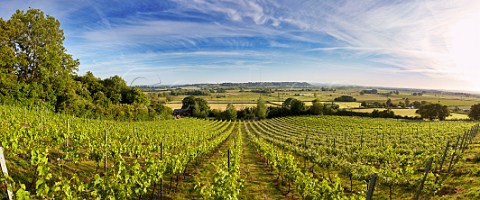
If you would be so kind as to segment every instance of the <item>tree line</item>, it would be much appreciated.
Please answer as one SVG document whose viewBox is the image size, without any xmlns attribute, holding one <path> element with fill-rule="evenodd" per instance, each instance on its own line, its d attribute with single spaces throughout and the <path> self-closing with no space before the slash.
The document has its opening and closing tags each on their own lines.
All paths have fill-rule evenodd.
<svg viewBox="0 0 480 200">
<path fill-rule="evenodd" d="M 260 97 L 257 101 L 257 106 L 253 107 L 249 107 L 237 110 L 233 104 L 228 104 L 224 111 L 217 110 L 215 109 L 211 110 L 207 101 L 199 97 L 191 96 L 183 98 L 182 107 L 187 113 L 190 116 L 201 118 L 211 117 L 220 120 L 234 120 L 241 119 L 245 120 L 254 119 L 263 119 L 280 117 L 304 115 L 328 115 L 351 116 L 369 117 L 376 118 L 385 118 L 408 119 L 419 120 L 423 119 L 434 120 L 445 120 L 451 113 L 447 106 L 436 103 L 425 103 L 420 106 L 416 112 L 419 116 L 404 116 L 396 115 L 392 109 L 378 110 L 374 110 L 370 113 L 356 112 L 346 109 L 340 109 L 338 105 L 333 103 L 326 103 L 322 102 L 318 99 L 313 100 L 311 106 L 307 106 L 304 102 L 294 98 L 288 98 L 279 106 L 267 106 L 266 101 Z M 476 104 L 472 106 L 469 116 L 472 120 L 480 120 L 480 104 Z"/>
<path fill-rule="evenodd" d="M 127 87 L 125 80 L 118 76 L 102 79 L 95 77 L 90 71 L 82 76 L 77 75 L 80 62 L 68 53 L 63 43 L 65 37 L 59 21 L 53 17 L 45 14 L 40 9 L 30 9 L 26 11 L 17 10 L 8 20 L 0 19 L 0 100 L 5 103 L 29 106 L 44 106 L 57 112 L 95 118 L 101 118 L 125 120 L 139 120 L 171 117 L 171 110 L 156 99 L 151 99 L 144 93 L 137 88 Z"/>
</svg>

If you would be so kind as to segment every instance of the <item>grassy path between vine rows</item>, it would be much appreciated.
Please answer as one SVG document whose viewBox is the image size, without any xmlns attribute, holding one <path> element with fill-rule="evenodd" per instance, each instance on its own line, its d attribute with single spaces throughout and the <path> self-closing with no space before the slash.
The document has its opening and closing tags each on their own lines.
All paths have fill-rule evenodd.
<svg viewBox="0 0 480 200">
<path fill-rule="evenodd" d="M 239 125 L 232 123 L 233 126 L 237 126 L 233 130 L 228 138 L 219 145 L 214 152 L 208 155 L 201 156 L 197 166 L 196 161 L 194 161 L 187 166 L 187 172 L 184 180 L 179 183 L 178 190 L 177 194 L 175 195 L 175 199 L 202 199 L 198 192 L 194 189 L 197 181 L 201 182 L 202 186 L 208 183 L 209 185 L 213 180 L 213 178 L 216 172 L 216 168 L 215 165 L 220 165 L 223 161 L 227 161 L 227 151 L 234 139 Z"/>
<path fill-rule="evenodd" d="M 480 199 L 480 140 L 478 135 L 465 151 L 462 159 L 457 163 L 453 166 L 451 174 L 447 175 L 444 179 L 443 185 L 437 194 L 439 195 L 433 199 Z"/>
<path fill-rule="evenodd" d="M 244 187 L 240 195 L 240 199 L 284 199 L 284 195 L 278 190 L 274 184 L 277 182 L 274 174 L 265 164 L 261 159 L 261 156 L 256 153 L 255 147 L 251 143 L 246 136 L 245 132 L 242 132 L 243 141 L 242 146 L 243 151 L 241 161 L 241 176 L 244 181 Z"/>
</svg>

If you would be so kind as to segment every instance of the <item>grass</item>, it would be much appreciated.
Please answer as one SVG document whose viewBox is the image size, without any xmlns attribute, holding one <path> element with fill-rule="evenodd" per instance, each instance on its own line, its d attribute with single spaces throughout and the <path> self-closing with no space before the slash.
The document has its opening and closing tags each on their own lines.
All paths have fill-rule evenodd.
<svg viewBox="0 0 480 200">
<path fill-rule="evenodd" d="M 201 183 L 202 186 L 210 185 L 216 172 L 216 165 L 220 165 L 227 158 L 226 153 L 229 147 L 233 140 L 236 129 L 234 129 L 230 135 L 212 154 L 203 156 L 200 157 L 198 164 L 194 162 L 187 167 L 187 171 L 189 174 L 180 183 L 178 188 L 178 192 L 173 199 L 196 199 L 201 198 L 200 194 L 194 189 L 197 182 Z"/>
<path fill-rule="evenodd" d="M 244 181 L 244 188 L 241 193 L 239 199 L 251 200 L 252 199 L 284 199 L 284 197 L 276 187 L 274 183 L 275 183 L 275 174 L 265 166 L 264 162 L 260 161 L 260 156 L 252 149 L 254 148 L 250 142 L 245 136 L 245 133 L 242 133 L 243 140 L 242 147 L 243 151 L 241 161 L 241 176 Z"/>
<path fill-rule="evenodd" d="M 464 153 L 463 158 L 453 167 L 452 173 L 442 175 L 444 176 L 441 183 L 441 187 L 439 190 L 439 194 L 433 199 L 480 199 L 480 144 L 477 138 L 469 147 Z"/>
</svg>

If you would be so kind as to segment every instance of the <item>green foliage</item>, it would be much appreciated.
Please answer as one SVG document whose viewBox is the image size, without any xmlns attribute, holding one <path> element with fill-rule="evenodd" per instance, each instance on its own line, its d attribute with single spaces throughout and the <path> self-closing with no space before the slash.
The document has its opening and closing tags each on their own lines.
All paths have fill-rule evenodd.
<svg viewBox="0 0 480 200">
<path fill-rule="evenodd" d="M 282 105 L 283 108 L 288 109 L 291 115 L 298 115 L 303 114 L 303 113 L 305 110 L 305 103 L 297 99 L 293 98 L 289 98 L 285 100 Z"/>
<path fill-rule="evenodd" d="M 182 109 L 185 109 L 192 116 L 199 118 L 204 118 L 208 116 L 210 111 L 210 107 L 208 106 L 208 102 L 204 99 L 193 96 L 187 96 L 189 97 L 185 97 L 182 101 Z"/>
<path fill-rule="evenodd" d="M 318 99 L 316 99 L 312 101 L 312 105 L 309 110 L 311 114 L 316 115 L 322 115 L 324 110 L 324 104 Z"/>
<path fill-rule="evenodd" d="M 341 102 L 356 102 L 356 99 L 354 97 L 350 96 L 349 96 L 343 95 L 345 96 L 341 96 L 334 99 L 334 101 Z"/>
<path fill-rule="evenodd" d="M 422 118 L 426 118 L 432 120 L 438 119 L 440 120 L 444 120 L 447 118 L 446 117 L 450 116 L 450 112 L 447 106 L 439 104 L 427 104 L 419 107 L 419 108 L 417 111 L 417 113 L 421 115 Z"/>
<path fill-rule="evenodd" d="M 234 104 L 229 103 L 226 108 L 226 110 L 222 112 L 218 111 L 211 111 L 214 112 L 215 119 L 224 120 L 231 120 L 235 121 L 237 118 L 237 111 L 233 105 Z"/>
<path fill-rule="evenodd" d="M 160 123 L 151 121 L 143 122 L 123 122 L 108 120 L 97 120 L 78 118 L 68 115 L 58 114 L 42 108 L 31 108 L 0 105 L 0 139 L 8 165 L 11 177 L 7 177 L 12 184 L 11 190 L 15 195 L 17 199 L 140 199 L 149 198 L 157 193 L 160 181 L 165 176 L 174 176 L 182 174 L 186 168 L 196 156 L 209 154 L 231 135 L 235 127 L 233 122 L 226 121 L 222 122 L 196 119 L 171 120 Z M 105 156 L 108 160 L 106 172 L 95 168 L 95 163 L 102 162 Z M 5 189 L 0 195 L 0 199 L 5 199 Z M 3 184 L 5 180 L 2 174 L 0 180 Z M 199 132 L 191 134 L 192 129 Z M 108 139 L 103 139 L 104 132 Z M 155 183 L 157 188 L 154 194 Z M 161 149 L 159 143 L 163 144 Z"/>
<path fill-rule="evenodd" d="M 260 119 L 265 119 L 267 118 L 268 112 L 267 108 L 266 103 L 263 99 L 263 98 L 260 97 L 257 102 L 256 112 L 256 116 Z"/>
<path fill-rule="evenodd" d="M 240 176 L 240 161 L 242 153 L 242 137 L 241 132 L 239 127 L 235 134 L 235 143 L 230 144 L 231 154 L 230 163 L 227 161 L 215 166 L 217 172 L 214 174 L 212 183 L 208 186 L 202 186 L 202 183 L 197 183 L 195 187 L 200 194 L 204 199 L 209 199 L 220 200 L 229 199 L 234 200 L 239 199 L 238 197 L 243 187 L 243 181 Z M 228 167 L 229 163 L 230 165 L 230 170 Z M 241 128 L 239 121 L 239 126 Z"/>
<path fill-rule="evenodd" d="M 390 98 L 389 97 L 385 104 L 387 108 L 389 108 L 393 106 L 392 102 Z"/>
<path fill-rule="evenodd" d="M 11 43 L 10 48 L 14 49 L 16 57 L 16 61 L 13 66 L 18 80 L 21 84 L 25 84 L 36 83 L 32 89 L 38 91 L 36 97 L 42 99 L 44 99 L 53 104 L 60 104 L 56 102 L 58 96 L 68 93 L 68 84 L 72 82 L 72 75 L 77 69 L 79 65 L 78 60 L 73 60 L 71 55 L 67 54 L 63 43 L 64 37 L 63 32 L 60 28 L 60 22 L 51 16 L 45 16 L 43 12 L 37 9 L 31 9 L 25 12 L 21 11 L 14 13 L 9 21 L 15 29 L 11 37 Z"/>
<path fill-rule="evenodd" d="M 16 11 L 7 22 L 0 18 L 0 99 L 4 102 L 31 106 L 36 105 L 45 106 L 56 111 L 88 117 L 99 118 L 145 120 L 156 116 L 154 108 L 149 107 L 150 99 L 139 88 L 129 88 L 121 77 L 115 76 L 103 80 L 95 77 L 90 71 L 83 76 L 77 76 L 79 61 L 72 58 L 63 45 L 64 37 L 63 31 L 60 27 L 60 22 L 52 16 L 46 15 L 39 9 L 30 9 L 26 11 Z M 166 113 L 159 113 L 160 116 Z"/>
<path fill-rule="evenodd" d="M 241 109 L 237 111 L 237 119 L 254 119 L 255 117 L 256 110 L 255 107 L 248 107 Z"/>
<path fill-rule="evenodd" d="M 471 118 L 469 119 L 476 120 L 480 120 L 480 104 L 475 104 L 471 106 L 470 111 L 468 115 Z"/>
</svg>

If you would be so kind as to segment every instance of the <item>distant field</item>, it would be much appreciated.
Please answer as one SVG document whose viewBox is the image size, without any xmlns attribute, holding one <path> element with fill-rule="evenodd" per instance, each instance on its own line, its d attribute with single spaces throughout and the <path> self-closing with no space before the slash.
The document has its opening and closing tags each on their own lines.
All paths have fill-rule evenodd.
<svg viewBox="0 0 480 200">
<path fill-rule="evenodd" d="M 210 108 L 213 109 L 221 110 L 225 110 L 228 104 L 224 103 L 225 104 L 209 104 Z M 237 110 L 248 107 L 253 107 L 257 105 L 255 104 L 239 104 L 233 103 L 233 104 Z M 171 103 L 167 104 L 167 106 L 173 109 L 180 109 L 182 106 L 182 104 L 180 103 Z"/>
<path fill-rule="evenodd" d="M 448 119 L 469 119 L 468 115 L 465 114 L 451 113 L 451 116 L 449 117 L 446 118 Z"/>
<path fill-rule="evenodd" d="M 225 110 L 227 105 L 228 105 L 228 101 L 224 101 L 220 102 L 221 101 L 215 101 L 214 103 L 210 102 L 209 103 L 210 108 L 212 109 Z M 255 107 L 257 103 L 243 103 L 246 101 L 233 101 L 231 102 L 235 107 L 236 109 L 240 109 L 248 107 Z M 357 102 L 333 102 L 338 105 L 339 105 L 340 108 L 357 108 L 361 105 Z M 180 109 L 182 106 L 181 102 L 175 101 L 177 102 L 172 102 L 167 104 L 167 106 L 173 109 Z M 271 101 L 272 105 L 267 103 L 268 106 L 274 106 L 274 104 L 276 104 L 280 105 L 284 102 Z M 305 102 L 306 106 L 310 106 L 313 104 L 310 102 Z M 329 104 L 332 102 L 321 102 L 325 104 Z"/>
<path fill-rule="evenodd" d="M 417 109 L 392 109 L 396 115 L 405 116 L 411 116 L 409 117 L 419 116 L 419 115 L 415 113 Z M 447 119 L 466 119 L 470 118 L 465 114 L 451 113 L 451 116 L 447 117 Z M 368 108 L 370 109 L 352 109 L 352 111 L 357 112 L 367 113 L 371 113 L 374 109 L 381 111 L 386 110 L 383 108 L 378 108 L 372 109 Z"/>
<path fill-rule="evenodd" d="M 396 115 L 407 116 L 420 116 L 414 112 L 416 112 L 416 109 L 392 109 L 392 110 Z M 372 110 L 377 110 L 382 111 L 387 109 L 381 108 L 369 108 L 367 109 L 353 109 L 351 110 L 355 112 L 370 113 L 374 111 Z"/>
<path fill-rule="evenodd" d="M 335 98 L 343 95 L 347 95 L 355 97 L 358 102 L 335 102 L 342 108 L 358 108 L 362 101 L 373 102 L 386 102 L 390 98 L 394 104 L 398 104 L 400 102 L 404 102 L 408 98 L 410 102 L 419 101 L 425 101 L 431 103 L 438 103 L 449 106 L 450 108 L 457 107 L 464 109 L 469 109 L 471 105 L 480 103 L 480 98 L 472 96 L 468 97 L 459 95 L 445 94 L 440 95 L 433 93 L 428 93 L 421 96 L 413 96 L 411 92 L 401 90 L 399 95 L 371 94 L 360 95 L 359 93 L 360 89 L 343 89 L 335 91 L 315 91 L 289 90 L 292 88 L 278 88 L 272 93 L 263 94 L 251 92 L 250 90 L 241 91 L 239 90 L 227 90 L 223 93 L 212 93 L 206 96 L 197 96 L 206 100 L 211 104 L 210 102 L 214 102 L 222 104 L 226 104 L 213 107 L 225 107 L 227 103 L 231 101 L 235 104 L 249 104 L 257 101 L 261 96 L 264 100 L 279 104 L 280 104 L 286 99 L 291 97 L 303 101 L 308 105 L 311 105 L 311 100 L 318 99 L 323 102 L 330 103 Z M 182 95 L 178 96 L 170 96 L 170 101 L 171 107 L 178 108 L 178 105 L 173 105 L 173 103 L 180 103 L 182 99 L 186 97 L 186 95 Z M 380 90 L 380 92 L 387 92 L 387 90 Z"/>
</svg>

